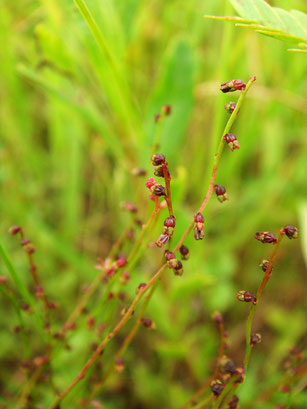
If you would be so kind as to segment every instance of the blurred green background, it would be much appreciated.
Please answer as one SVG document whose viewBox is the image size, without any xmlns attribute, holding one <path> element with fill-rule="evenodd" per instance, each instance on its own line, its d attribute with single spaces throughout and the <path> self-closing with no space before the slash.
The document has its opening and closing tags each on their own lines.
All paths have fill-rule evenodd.
<svg viewBox="0 0 307 409">
<path fill-rule="evenodd" d="M 228 117 L 222 105 L 237 98 L 236 94 L 221 94 L 218 84 L 233 78 L 258 77 L 250 91 L 233 130 L 240 142 L 241 149 L 232 153 L 225 148 L 216 182 L 226 186 L 230 200 L 221 205 L 214 196 L 205 212 L 205 239 L 198 243 L 190 236 L 186 241 L 191 253 L 190 260 L 184 264 L 184 275 L 180 278 L 166 271 L 146 313 L 157 325 L 156 332 L 141 330 L 125 356 L 126 371 L 113 376 L 97 398 L 105 409 L 138 408 L 179 408 L 211 375 L 218 344 L 218 333 L 209 316 L 216 309 L 223 311 L 230 338 L 230 356 L 240 364 L 244 353 L 244 322 L 249 307 L 235 300 L 236 290 L 247 289 L 255 292 L 261 279 L 258 262 L 269 255 L 272 248 L 254 241 L 255 231 L 277 231 L 286 224 L 295 224 L 300 230 L 300 241 L 284 241 L 277 264 L 254 321 L 255 330 L 262 333 L 263 342 L 254 350 L 247 378 L 240 392 L 242 408 L 256 408 L 254 401 L 283 375 L 283 359 L 291 347 L 306 345 L 307 185 L 306 115 L 306 55 L 287 52 L 287 44 L 223 22 L 203 19 L 203 15 L 237 15 L 227 0 L 162 1 L 158 0 L 86 0 L 106 42 L 108 53 L 102 51 L 72 0 L 20 0 L 1 2 L 0 126 L 1 241 L 22 280 L 30 286 L 27 260 L 17 241 L 6 233 L 11 224 L 21 225 L 37 249 L 35 257 L 46 292 L 60 307 L 53 313 L 52 329 L 59 329 L 75 305 L 84 285 L 98 273 L 93 267 L 97 256 L 106 257 L 113 243 L 130 223 L 132 217 L 121 209 L 121 203 L 129 199 L 138 205 L 141 219 L 145 222 L 153 208 L 145 186 L 146 177 L 131 176 L 130 169 L 140 166 L 152 172 L 149 159 L 155 127 L 154 116 L 164 104 L 171 104 L 173 114 L 163 120 L 159 152 L 166 154 L 172 177 L 172 193 L 177 224 L 174 242 L 181 236 L 207 190 L 214 151 Z M 12 402 L 20 391 L 27 377 L 20 367 L 27 354 L 20 335 L 11 331 L 17 320 L 13 307 L 1 293 L 0 402 Z M 137 284 L 147 280 L 156 271 L 162 250 L 149 247 L 140 261 L 130 272 L 132 279 L 125 289 L 127 300 L 112 302 L 97 309 L 103 288 L 91 300 L 89 308 L 95 309 L 96 319 L 111 328 L 120 319 L 119 311 L 133 298 Z M 88 332 L 83 320 L 70 339 L 71 350 L 57 352 L 53 362 L 54 382 L 61 391 L 76 375 L 90 353 L 90 345 L 100 339 L 96 332 Z M 30 358 L 43 353 L 41 338 L 32 317 L 23 313 L 29 332 Z M 90 389 L 89 383 L 82 383 L 63 403 L 63 408 L 79 407 L 80 398 L 86 398 Z M 33 401 L 45 408 L 55 394 L 47 384 L 34 388 Z M 102 373 L 127 331 L 126 327 L 107 349 L 97 373 Z M 307 12 L 304 0 L 275 0 L 269 4 L 287 9 L 295 8 Z M 302 392 L 294 397 L 293 409 L 306 407 L 307 395 Z M 164 209 L 150 240 L 157 240 L 168 210 Z M 259 403 L 260 408 L 270 408 L 286 399 L 282 393 L 275 393 L 271 404 Z M 9 276 L 2 262 L 0 274 Z M 129 242 L 122 251 L 129 252 Z"/>
</svg>

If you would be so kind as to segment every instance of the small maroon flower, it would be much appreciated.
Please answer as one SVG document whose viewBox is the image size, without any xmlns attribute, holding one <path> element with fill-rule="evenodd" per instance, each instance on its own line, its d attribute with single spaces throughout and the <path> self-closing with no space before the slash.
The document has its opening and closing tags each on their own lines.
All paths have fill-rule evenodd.
<svg viewBox="0 0 307 409">
<path fill-rule="evenodd" d="M 126 257 L 120 257 L 120 258 L 116 260 L 116 264 L 118 268 L 121 268 L 127 264 L 127 260 Z"/>
<path fill-rule="evenodd" d="M 5 284 L 7 281 L 7 277 L 3 276 L 0 276 L 0 284 Z"/>
<path fill-rule="evenodd" d="M 169 260 L 175 259 L 175 254 L 173 252 L 166 250 L 165 253 L 165 257 L 166 261 L 171 261 Z"/>
<path fill-rule="evenodd" d="M 238 301 L 247 302 L 251 302 L 252 300 L 254 304 L 256 301 L 256 297 L 251 292 L 243 290 L 241 290 L 237 292 L 237 297 L 236 297 Z"/>
<path fill-rule="evenodd" d="M 235 110 L 236 104 L 236 103 L 231 101 L 231 102 L 228 103 L 224 105 L 224 109 L 229 113 L 231 113 Z"/>
<path fill-rule="evenodd" d="M 219 396 L 222 392 L 224 388 L 223 383 L 219 380 L 215 380 L 211 382 L 210 386 L 211 390 L 215 396 Z"/>
<path fill-rule="evenodd" d="M 23 230 L 22 229 L 20 226 L 14 225 L 10 227 L 8 231 L 8 233 L 12 235 L 15 235 Z"/>
<path fill-rule="evenodd" d="M 215 190 L 218 200 L 222 203 L 227 200 L 228 200 L 228 196 L 226 190 L 224 186 L 217 184 L 214 186 Z"/>
<path fill-rule="evenodd" d="M 181 245 L 181 246 L 179 250 L 183 260 L 188 260 L 190 253 L 188 247 L 184 246 L 186 245 Z"/>
<path fill-rule="evenodd" d="M 144 290 L 147 284 L 145 283 L 140 283 L 137 288 L 137 292 L 141 290 Z"/>
<path fill-rule="evenodd" d="M 223 317 L 221 313 L 217 311 L 213 312 L 211 316 L 214 321 L 218 324 L 221 324 L 223 321 Z"/>
<path fill-rule="evenodd" d="M 237 395 L 234 395 L 231 400 L 228 404 L 228 408 L 231 409 L 236 409 L 239 401 L 239 399 Z"/>
<path fill-rule="evenodd" d="M 277 240 L 274 234 L 270 232 L 256 232 L 254 238 L 263 243 L 271 243 L 276 244 Z"/>
<path fill-rule="evenodd" d="M 23 247 L 28 245 L 29 243 L 30 245 L 30 240 L 25 238 L 22 238 L 21 242 L 21 246 L 23 246 Z"/>
<path fill-rule="evenodd" d="M 162 112 L 167 116 L 171 114 L 171 107 L 168 103 L 166 106 L 165 104 L 162 108 Z"/>
<path fill-rule="evenodd" d="M 154 119 L 156 123 L 160 121 L 161 119 L 161 114 L 159 113 L 155 115 Z"/>
<path fill-rule="evenodd" d="M 151 160 L 153 165 L 157 166 L 161 165 L 165 163 L 165 156 L 162 154 L 155 154 L 151 156 Z"/>
<path fill-rule="evenodd" d="M 235 135 L 230 133 L 228 133 L 223 136 L 223 140 L 225 140 L 227 144 L 231 151 L 234 151 L 235 149 L 239 149 L 240 147 L 239 143 Z"/>
<path fill-rule="evenodd" d="M 127 202 L 124 202 L 122 206 L 124 210 L 128 211 L 132 213 L 137 213 L 138 211 L 138 209 L 135 204 L 131 203 L 133 202 L 125 201 Z"/>
<path fill-rule="evenodd" d="M 141 168 L 133 168 L 130 173 L 135 176 L 145 176 L 146 174 L 146 170 Z"/>
<path fill-rule="evenodd" d="M 123 372 L 124 368 L 125 368 L 124 364 L 124 360 L 123 362 L 122 358 L 117 358 L 116 362 L 115 367 L 116 372 L 120 373 Z"/>
<path fill-rule="evenodd" d="M 236 367 L 235 363 L 231 359 L 224 355 L 221 358 L 219 361 L 219 365 L 221 369 L 221 372 L 226 373 L 233 375 L 236 373 Z"/>
<path fill-rule="evenodd" d="M 156 166 L 154 169 L 154 175 L 158 177 L 164 177 L 164 173 L 163 166 Z"/>
<path fill-rule="evenodd" d="M 166 234 L 161 234 L 158 239 L 155 243 L 159 248 L 166 244 L 170 239 L 170 235 Z"/>
<path fill-rule="evenodd" d="M 261 334 L 257 333 L 252 335 L 251 334 L 250 345 L 252 346 L 261 342 L 262 339 Z"/>
<path fill-rule="evenodd" d="M 223 93 L 234 92 L 232 91 L 241 90 L 245 90 L 246 86 L 245 82 L 240 79 L 234 79 L 236 80 L 231 80 L 221 84 L 220 89 Z"/>
<path fill-rule="evenodd" d="M 204 219 L 203 215 L 199 212 L 194 217 L 195 224 L 194 225 L 194 238 L 197 240 L 202 240 L 204 237 Z"/>
<path fill-rule="evenodd" d="M 261 267 L 262 271 L 265 272 L 266 272 L 269 265 L 269 261 L 264 259 L 259 263 L 259 267 Z"/>
<path fill-rule="evenodd" d="M 162 185 L 156 184 L 158 185 L 155 185 L 153 189 L 152 190 L 152 191 L 155 196 L 165 196 L 166 194 L 165 186 L 164 188 Z"/>
<path fill-rule="evenodd" d="M 167 218 L 166 218 L 164 222 L 164 226 L 168 228 L 174 228 L 176 223 L 176 221 L 175 216 L 172 215 Z"/>
<path fill-rule="evenodd" d="M 151 329 L 155 329 L 156 327 L 155 323 L 150 319 L 148 318 L 142 318 L 141 321 L 143 323 L 144 327 Z"/>
<path fill-rule="evenodd" d="M 281 229 L 280 233 L 282 234 L 286 234 L 286 236 L 290 239 L 296 239 L 300 236 L 298 234 L 298 230 L 295 226 L 291 225 L 287 225 L 287 226 L 282 229 Z"/>
<path fill-rule="evenodd" d="M 145 184 L 147 188 L 151 190 L 151 188 L 157 184 L 157 183 L 154 178 L 150 177 L 146 182 L 146 184 Z"/>
</svg>

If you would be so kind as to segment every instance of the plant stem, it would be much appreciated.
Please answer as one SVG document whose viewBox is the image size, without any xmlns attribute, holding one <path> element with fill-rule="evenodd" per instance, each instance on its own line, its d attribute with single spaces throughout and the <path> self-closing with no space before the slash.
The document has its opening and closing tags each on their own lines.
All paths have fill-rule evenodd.
<svg viewBox="0 0 307 409">
<path fill-rule="evenodd" d="M 96 361 L 102 352 L 104 348 L 126 323 L 131 316 L 135 308 L 145 292 L 158 280 L 168 264 L 164 263 L 149 281 L 146 286 L 139 289 L 138 293 L 132 302 L 125 315 L 114 328 L 101 342 L 81 370 L 77 376 L 55 400 L 48 409 L 55 409 L 61 400 L 66 397 L 71 390 L 78 384 L 80 380 L 84 378 L 90 368 Z M 252 84 L 255 80 L 255 76 L 248 81 L 244 91 L 242 91 L 235 109 L 231 115 L 226 125 L 214 158 L 214 164 L 211 178 L 207 193 L 204 200 L 199 208 L 199 212 L 202 212 L 206 206 L 214 190 L 214 184 L 220 160 L 224 145 L 223 135 L 230 130 L 235 120 L 247 92 Z M 194 219 L 189 225 L 179 241 L 172 252 L 178 251 L 178 250 L 193 227 Z M 136 252 L 132 250 L 133 254 L 128 257 L 128 263 Z M 156 204 L 155 209 L 151 217 L 154 218 L 155 212 L 157 208 L 157 201 Z M 139 237 L 137 244 L 143 240 Z"/>
<path fill-rule="evenodd" d="M 193 405 L 193 409 L 200 409 L 212 399 L 212 395 L 209 395 L 200 402 L 194 406 Z"/>
<path fill-rule="evenodd" d="M 156 283 L 151 289 L 149 293 L 145 298 L 141 307 L 137 318 L 132 328 L 129 333 L 124 340 L 120 348 L 115 356 L 115 361 L 109 369 L 99 384 L 96 385 L 93 391 L 88 400 L 91 401 L 102 388 L 110 376 L 114 372 L 116 365 L 116 360 L 122 357 L 125 351 L 136 335 L 142 322 L 141 320 L 143 315 L 152 296 L 156 287 Z"/>
<path fill-rule="evenodd" d="M 167 195 L 165 197 L 167 203 L 169 214 L 169 216 L 172 216 L 173 214 L 172 202 L 171 195 L 170 183 L 171 179 L 168 168 L 166 163 L 162 164 L 164 176 Z"/>
<path fill-rule="evenodd" d="M 211 378 L 193 395 L 182 407 L 181 405 L 180 409 L 185 409 L 187 408 L 195 402 L 203 393 L 209 386 L 211 382 L 212 378 Z M 195 406 L 192 408 L 195 409 Z"/>
<path fill-rule="evenodd" d="M 250 342 L 251 338 L 251 330 L 253 317 L 262 294 L 271 276 L 272 269 L 273 263 L 276 257 L 279 247 L 284 235 L 280 234 L 269 261 L 269 263 L 266 271 L 258 289 L 256 296 L 257 303 L 252 305 L 249 312 L 246 323 L 246 345 L 244 361 L 244 366 L 245 370 L 247 369 L 250 357 L 252 346 Z"/>
</svg>

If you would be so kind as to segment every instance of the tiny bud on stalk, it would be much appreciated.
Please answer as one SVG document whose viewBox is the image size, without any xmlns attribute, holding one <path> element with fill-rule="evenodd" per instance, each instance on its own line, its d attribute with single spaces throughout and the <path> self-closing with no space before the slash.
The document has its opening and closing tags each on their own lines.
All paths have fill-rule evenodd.
<svg viewBox="0 0 307 409">
<path fill-rule="evenodd" d="M 219 396 L 222 392 L 224 388 L 223 383 L 219 380 L 215 380 L 211 382 L 210 387 L 212 392 L 215 396 Z"/>
<path fill-rule="evenodd" d="M 242 290 L 241 290 L 237 292 L 237 296 L 236 297 L 238 301 L 245 302 L 251 302 L 251 300 L 254 304 L 256 303 L 256 299 L 255 295 L 248 291 Z"/>
<path fill-rule="evenodd" d="M 156 166 L 157 166 L 161 165 L 165 163 L 165 156 L 162 154 L 155 154 L 151 156 L 151 160 L 153 165 Z"/>
<path fill-rule="evenodd" d="M 231 400 L 228 404 L 228 408 L 231 409 L 236 409 L 239 401 L 239 399 L 237 395 L 234 395 Z"/>
<path fill-rule="evenodd" d="M 287 225 L 287 226 L 282 229 L 281 229 L 280 233 L 282 234 L 286 234 L 286 236 L 290 239 L 297 239 L 299 237 L 298 230 L 295 226 L 291 225 Z"/>
<path fill-rule="evenodd" d="M 233 92 L 237 90 L 245 90 L 246 86 L 245 82 L 239 79 L 234 79 L 236 80 L 231 80 L 221 84 L 220 89 L 223 93 Z"/>
<path fill-rule="evenodd" d="M 225 140 L 227 144 L 231 151 L 234 151 L 235 149 L 239 149 L 240 147 L 239 143 L 235 135 L 230 133 L 228 133 L 223 136 L 223 140 Z"/>
<path fill-rule="evenodd" d="M 259 267 L 261 267 L 262 271 L 265 272 L 266 272 L 269 264 L 269 261 L 265 259 L 264 259 L 259 263 Z"/>
<path fill-rule="evenodd" d="M 162 112 L 167 116 L 169 116 L 171 113 L 171 107 L 168 103 L 166 106 L 165 104 L 162 108 Z"/>
<path fill-rule="evenodd" d="M 8 231 L 8 233 L 12 235 L 15 235 L 23 230 L 22 229 L 20 226 L 14 225 L 10 227 Z"/>
<path fill-rule="evenodd" d="M 188 248 L 184 245 L 182 245 L 179 250 L 183 260 L 188 260 L 190 253 Z"/>
<path fill-rule="evenodd" d="M 194 226 L 194 238 L 197 240 L 202 240 L 204 237 L 204 218 L 202 214 L 201 213 L 197 213 L 194 218 L 195 223 Z"/>
<path fill-rule="evenodd" d="M 261 334 L 257 333 L 252 335 L 251 334 L 250 345 L 252 346 L 261 342 L 261 338 L 262 340 Z"/>
<path fill-rule="evenodd" d="M 222 203 L 227 200 L 228 200 L 228 196 L 226 190 L 224 186 L 216 184 L 217 185 L 214 185 L 215 190 L 218 200 Z"/>
<path fill-rule="evenodd" d="M 263 243 L 267 243 L 269 244 L 271 243 L 276 244 L 277 240 L 274 234 L 270 232 L 256 232 L 254 238 L 259 241 Z"/>
<path fill-rule="evenodd" d="M 228 103 L 224 105 L 224 109 L 229 113 L 231 113 L 235 110 L 236 104 L 236 103 L 231 101 L 231 102 Z"/>
</svg>

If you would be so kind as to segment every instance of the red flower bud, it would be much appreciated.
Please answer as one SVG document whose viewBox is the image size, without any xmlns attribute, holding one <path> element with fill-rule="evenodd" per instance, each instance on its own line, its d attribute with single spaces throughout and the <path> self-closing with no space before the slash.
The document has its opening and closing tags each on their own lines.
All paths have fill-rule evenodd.
<svg viewBox="0 0 307 409">
<path fill-rule="evenodd" d="M 189 250 L 185 245 L 181 245 L 180 249 L 179 250 L 183 260 L 187 260 L 189 257 Z"/>
<path fill-rule="evenodd" d="M 212 391 L 215 396 L 219 396 L 222 392 L 224 388 L 223 383 L 219 380 L 215 380 L 211 382 L 210 387 Z"/>
<path fill-rule="evenodd" d="M 121 268 L 127 264 L 127 260 L 126 257 L 123 256 L 121 257 L 120 258 L 116 260 L 116 264 L 118 268 Z"/>
<path fill-rule="evenodd" d="M 116 361 L 116 365 L 115 366 L 116 372 L 120 373 L 124 370 L 125 366 L 124 365 L 124 360 L 123 362 L 122 358 L 118 358 Z"/>
<path fill-rule="evenodd" d="M 201 213 L 197 213 L 194 217 L 195 222 L 194 227 L 194 237 L 196 240 L 200 240 L 203 239 L 204 235 L 204 218 L 202 214 Z"/>
<path fill-rule="evenodd" d="M 230 133 L 228 133 L 223 136 L 223 140 L 225 140 L 229 147 L 231 151 L 234 151 L 235 149 L 239 149 L 240 147 L 239 143 L 235 135 Z"/>
<path fill-rule="evenodd" d="M 236 409 L 239 401 L 239 399 L 237 395 L 234 395 L 231 400 L 228 404 L 228 408 L 231 409 Z"/>
<path fill-rule="evenodd" d="M 231 80 L 221 84 L 220 89 L 223 93 L 234 92 L 232 91 L 241 90 L 245 90 L 246 86 L 245 82 L 239 79 L 235 79 L 237 80 Z"/>
<path fill-rule="evenodd" d="M 164 177 L 164 173 L 163 166 L 156 166 L 154 169 L 154 175 L 158 177 Z"/>
<path fill-rule="evenodd" d="M 123 209 L 132 213 L 136 213 L 138 212 L 138 208 L 131 202 L 127 201 L 122 204 Z"/>
<path fill-rule="evenodd" d="M 165 163 L 165 156 L 162 154 L 155 154 L 151 156 L 151 160 L 153 165 L 157 166 L 161 165 Z"/>
<path fill-rule="evenodd" d="M 224 105 L 224 109 L 229 113 L 231 113 L 235 110 L 236 104 L 236 103 L 231 101 L 231 102 L 228 103 Z"/>
<path fill-rule="evenodd" d="M 161 114 L 159 113 L 157 114 L 156 114 L 154 118 L 155 122 L 159 122 L 161 118 Z"/>
<path fill-rule="evenodd" d="M 274 234 L 270 232 L 256 232 L 254 238 L 263 243 L 271 243 L 276 244 L 277 240 Z"/>
<path fill-rule="evenodd" d="M 287 225 L 287 226 L 282 229 L 281 229 L 280 233 L 282 234 L 286 234 L 286 236 L 290 239 L 296 239 L 300 236 L 298 234 L 298 230 L 295 226 L 291 225 Z"/>
<path fill-rule="evenodd" d="M 130 173 L 135 176 L 145 176 L 146 174 L 146 170 L 141 168 L 133 168 Z"/>
<path fill-rule="evenodd" d="M 176 220 L 174 216 L 172 215 L 165 219 L 164 224 L 165 227 L 169 227 L 174 228 L 175 226 Z"/>
<path fill-rule="evenodd" d="M 171 114 L 171 106 L 167 104 L 168 105 L 164 105 L 162 108 L 162 112 L 167 116 Z"/>
<path fill-rule="evenodd" d="M 146 287 L 146 283 L 140 283 L 137 288 L 137 292 L 144 289 Z"/>
<path fill-rule="evenodd" d="M 147 188 L 151 190 L 152 187 L 157 184 L 154 178 L 150 177 L 152 178 L 149 178 L 146 182 L 146 184 L 145 184 Z"/>
<path fill-rule="evenodd" d="M 8 231 L 8 233 L 12 235 L 15 235 L 23 230 L 22 229 L 20 226 L 14 225 L 10 227 Z"/>
<path fill-rule="evenodd" d="M 264 259 L 259 263 L 259 267 L 261 267 L 262 271 L 265 272 L 266 272 L 269 264 L 269 261 Z"/>
<path fill-rule="evenodd" d="M 261 335 L 262 334 L 257 333 L 252 335 L 251 334 L 250 344 L 251 346 L 256 344 L 260 343 L 262 338 Z"/>
<path fill-rule="evenodd" d="M 211 316 L 214 321 L 218 324 L 221 324 L 223 321 L 223 317 L 221 313 L 217 311 L 213 312 Z"/>
<path fill-rule="evenodd" d="M 215 187 L 214 185 L 215 190 L 218 200 L 222 203 L 227 200 L 228 200 L 228 195 L 227 195 L 225 187 L 221 185 L 216 184 Z"/>
<path fill-rule="evenodd" d="M 254 304 L 256 302 L 256 298 L 252 293 L 248 291 L 241 290 L 237 292 L 237 296 L 236 298 L 240 301 L 245 302 L 249 302 L 253 301 Z"/>
<path fill-rule="evenodd" d="M 166 250 L 165 253 L 165 258 L 168 262 L 169 261 L 173 259 L 175 259 L 175 254 L 173 252 Z"/>
<path fill-rule="evenodd" d="M 155 196 L 164 196 L 166 195 L 166 191 L 164 187 L 162 185 L 158 184 L 155 185 L 155 186 L 151 188 L 152 191 Z"/>
</svg>

